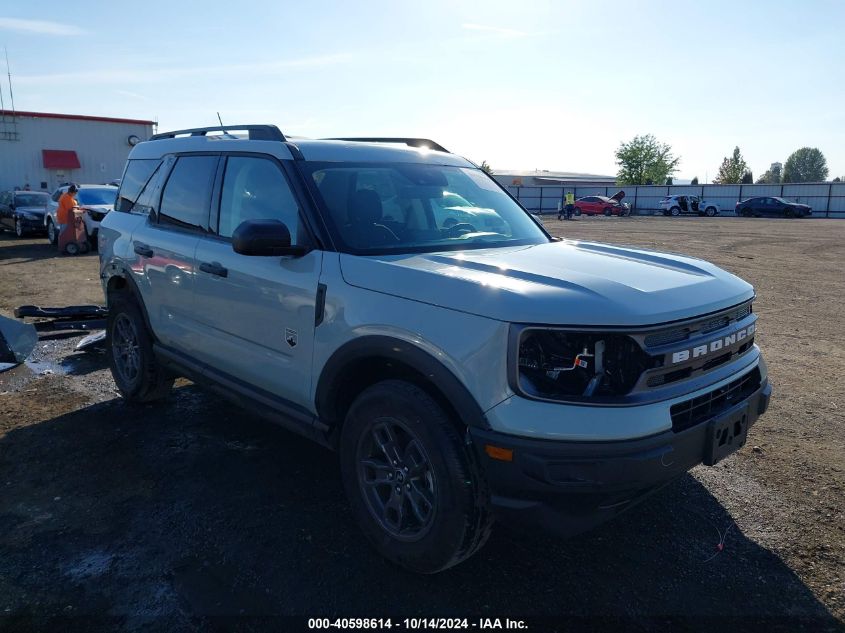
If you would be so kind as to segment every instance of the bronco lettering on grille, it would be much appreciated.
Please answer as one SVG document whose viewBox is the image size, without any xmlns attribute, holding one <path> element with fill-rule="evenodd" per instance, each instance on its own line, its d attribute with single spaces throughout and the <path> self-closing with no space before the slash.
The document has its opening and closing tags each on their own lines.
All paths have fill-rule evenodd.
<svg viewBox="0 0 845 633">
<path fill-rule="evenodd" d="M 736 344 L 749 337 L 754 333 L 756 324 L 752 324 L 744 328 L 730 334 L 692 348 L 672 353 L 672 364 L 676 364 L 697 358 L 705 356 Z"/>
</svg>

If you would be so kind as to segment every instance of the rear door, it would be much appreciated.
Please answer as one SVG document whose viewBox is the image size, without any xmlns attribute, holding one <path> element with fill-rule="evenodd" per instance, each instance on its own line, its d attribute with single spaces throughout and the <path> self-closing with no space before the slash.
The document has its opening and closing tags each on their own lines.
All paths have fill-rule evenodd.
<svg viewBox="0 0 845 633">
<path fill-rule="evenodd" d="M 231 154 L 223 157 L 215 197 L 211 231 L 199 239 L 196 251 L 197 266 L 194 287 L 194 312 L 199 322 L 196 358 L 219 371 L 290 404 L 307 407 L 311 384 L 311 367 L 317 294 L 323 252 L 314 249 L 303 257 L 246 256 L 233 252 L 231 234 L 244 220 L 278 219 L 290 229 L 292 244 L 308 245 L 314 242 L 305 226 L 303 212 L 289 171 L 282 162 L 271 156 L 251 154 Z"/>
<path fill-rule="evenodd" d="M 163 345 L 191 354 L 197 345 L 197 329 L 193 304 L 193 289 L 196 273 L 195 250 L 200 237 L 208 232 L 210 201 L 219 154 L 167 156 L 162 165 L 157 189 L 153 194 L 154 202 L 145 224 L 132 234 L 132 246 L 136 259 L 132 266 L 154 331 Z"/>
</svg>

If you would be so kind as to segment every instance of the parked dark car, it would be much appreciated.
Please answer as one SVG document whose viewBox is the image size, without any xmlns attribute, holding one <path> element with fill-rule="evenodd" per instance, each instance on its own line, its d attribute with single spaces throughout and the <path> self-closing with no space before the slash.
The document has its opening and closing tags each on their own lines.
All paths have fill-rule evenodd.
<svg viewBox="0 0 845 633">
<path fill-rule="evenodd" d="M 807 217 L 812 214 L 812 210 L 810 206 L 805 204 L 789 201 L 779 197 L 754 197 L 737 203 L 735 208 L 736 214 L 746 217 L 793 217 L 798 218 Z"/>
<path fill-rule="evenodd" d="M 577 199 L 574 205 L 574 211 L 576 216 L 582 215 L 598 215 L 602 214 L 608 216 L 614 215 L 623 216 L 628 215 L 630 210 L 629 206 L 625 203 L 621 202 L 625 195 L 624 191 L 619 191 L 613 197 L 601 196 L 588 196 Z"/>
<path fill-rule="evenodd" d="M 29 233 L 44 231 L 44 218 L 49 200 L 49 193 L 34 191 L 5 191 L 0 193 L 0 230 L 13 230 L 18 237 L 22 237 Z"/>
</svg>

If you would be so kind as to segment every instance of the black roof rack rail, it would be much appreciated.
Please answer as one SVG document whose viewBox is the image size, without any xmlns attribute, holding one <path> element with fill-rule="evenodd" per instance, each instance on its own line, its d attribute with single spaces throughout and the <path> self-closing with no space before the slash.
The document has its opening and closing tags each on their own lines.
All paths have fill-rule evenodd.
<svg viewBox="0 0 845 633">
<path fill-rule="evenodd" d="M 359 142 L 382 143 L 404 144 L 411 147 L 422 148 L 426 148 L 447 153 L 451 153 L 441 145 L 429 139 L 419 138 L 389 137 L 350 137 L 346 138 L 330 138 L 322 140 L 333 140 Z"/>
<path fill-rule="evenodd" d="M 205 136 L 210 132 L 235 130 L 239 131 L 243 130 L 247 131 L 249 140 L 265 140 L 286 142 L 286 138 L 278 127 L 274 125 L 264 124 L 252 124 L 250 125 L 230 125 L 188 129 L 172 131 L 153 135 L 149 140 L 157 140 L 174 138 L 179 135 L 200 136 Z"/>
</svg>

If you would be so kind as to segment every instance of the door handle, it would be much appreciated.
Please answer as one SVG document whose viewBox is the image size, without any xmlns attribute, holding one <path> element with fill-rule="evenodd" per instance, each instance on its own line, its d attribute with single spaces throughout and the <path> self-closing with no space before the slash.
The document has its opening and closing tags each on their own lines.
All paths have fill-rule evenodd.
<svg viewBox="0 0 845 633">
<path fill-rule="evenodd" d="M 228 270 L 220 264 L 216 262 L 202 262 L 199 267 L 201 271 L 210 274 L 225 278 L 228 276 Z"/>
<path fill-rule="evenodd" d="M 149 258 L 153 257 L 154 253 L 152 249 L 148 245 L 140 243 L 136 243 L 134 246 L 134 252 L 140 256 Z"/>
</svg>

